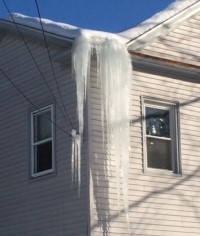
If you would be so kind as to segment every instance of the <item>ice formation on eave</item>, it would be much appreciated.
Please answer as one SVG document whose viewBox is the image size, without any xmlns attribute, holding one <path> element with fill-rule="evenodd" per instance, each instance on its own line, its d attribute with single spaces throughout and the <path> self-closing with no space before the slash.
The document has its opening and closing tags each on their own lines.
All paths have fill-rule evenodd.
<svg viewBox="0 0 200 236">
<path fill-rule="evenodd" d="M 117 185 L 118 193 L 118 203 L 120 207 L 120 192 L 123 191 L 124 209 L 127 218 L 127 222 L 129 223 L 128 190 L 128 178 L 130 137 L 129 128 L 130 122 L 129 115 L 130 95 L 131 61 L 125 43 L 120 37 L 113 35 L 94 33 L 90 31 L 82 31 L 79 37 L 75 39 L 72 55 L 72 62 L 75 79 L 77 87 L 77 111 L 79 123 L 79 141 L 78 143 L 81 148 L 81 144 L 84 127 L 84 109 L 86 102 L 88 91 L 88 83 L 91 61 L 91 55 L 95 49 L 99 71 L 96 82 L 100 87 L 100 91 L 102 129 L 102 133 L 106 132 L 107 138 L 106 146 L 111 150 L 113 148 L 115 152 Z"/>
<path fill-rule="evenodd" d="M 150 18 L 144 21 L 140 24 L 135 27 L 118 33 L 118 35 L 119 35 L 126 38 L 130 40 L 132 40 L 136 38 L 160 24 L 179 13 L 180 12 L 192 5 L 200 1 L 198 0 L 176 0 L 174 3 L 170 4 L 167 8 L 160 12 L 154 15 Z"/>
</svg>

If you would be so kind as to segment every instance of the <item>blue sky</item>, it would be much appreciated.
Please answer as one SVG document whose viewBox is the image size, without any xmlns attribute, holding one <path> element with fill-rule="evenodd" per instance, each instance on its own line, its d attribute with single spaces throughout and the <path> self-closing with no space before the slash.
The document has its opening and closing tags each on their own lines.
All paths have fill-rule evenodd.
<svg viewBox="0 0 200 236">
<path fill-rule="evenodd" d="M 38 4 L 40 8 L 41 16 L 55 21 L 63 22 L 83 28 L 90 29 L 106 31 L 111 32 L 118 32 L 134 26 L 138 24 L 144 20 L 150 17 L 154 14 L 162 10 L 176 0 L 38 0 Z M 26 15 L 33 16 L 37 16 L 37 12 L 35 2 L 35 0 L 5 0 L 11 12 L 18 12 Z M 0 18 L 8 14 L 2 0 L 0 0 Z"/>
</svg>

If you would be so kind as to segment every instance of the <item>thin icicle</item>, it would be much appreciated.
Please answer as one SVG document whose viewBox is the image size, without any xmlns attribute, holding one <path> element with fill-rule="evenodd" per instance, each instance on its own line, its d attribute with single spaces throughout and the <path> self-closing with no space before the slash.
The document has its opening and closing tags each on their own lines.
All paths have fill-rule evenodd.
<svg viewBox="0 0 200 236">
<path fill-rule="evenodd" d="M 77 113 L 79 124 L 79 135 L 82 137 L 84 126 L 84 116 L 83 111 L 84 113 L 84 107 L 86 100 L 87 82 L 89 74 L 88 74 L 90 66 L 91 49 L 91 45 L 89 40 L 81 36 L 78 36 L 75 41 L 72 52 L 72 62 L 73 68 L 74 78 L 76 82 L 77 92 Z"/>
<path fill-rule="evenodd" d="M 81 36 L 80 36 L 76 38 L 72 52 L 72 64 L 73 68 L 72 69 L 74 78 L 76 83 L 77 97 L 77 113 L 79 126 L 79 130 L 78 134 L 74 132 L 73 131 L 74 136 L 74 138 L 72 134 L 72 150 L 74 146 L 75 151 L 73 151 L 72 164 L 72 171 L 73 181 L 78 184 L 78 192 L 80 196 L 81 176 L 81 155 L 82 139 L 84 127 L 84 108 L 86 100 L 87 92 L 87 82 L 89 74 L 88 74 L 90 66 L 91 49 L 91 45 L 89 41 L 83 37 Z"/>
<path fill-rule="evenodd" d="M 78 186 L 78 193 L 80 197 L 81 176 L 81 157 L 80 140 L 80 135 L 77 134 L 76 130 L 72 130 L 71 132 L 72 140 L 72 149 L 71 162 L 71 166 L 72 184 L 77 182 Z"/>
<path fill-rule="evenodd" d="M 76 130 L 72 130 L 71 132 L 72 140 L 72 147 L 71 162 L 71 171 L 72 183 L 74 183 L 75 175 L 74 177 L 75 173 L 75 148 L 76 144 L 75 146 L 76 140 L 75 142 L 76 136 Z"/>
</svg>

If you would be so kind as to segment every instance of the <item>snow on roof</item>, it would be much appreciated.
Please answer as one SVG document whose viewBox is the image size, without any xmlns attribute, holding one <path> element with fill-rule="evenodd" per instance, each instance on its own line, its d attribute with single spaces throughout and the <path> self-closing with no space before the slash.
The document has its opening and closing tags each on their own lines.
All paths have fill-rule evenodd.
<svg viewBox="0 0 200 236">
<path fill-rule="evenodd" d="M 57 34 L 57 35 L 73 39 L 81 35 L 88 39 L 92 39 L 93 42 L 97 42 L 98 40 L 105 39 L 114 39 L 125 43 L 128 40 L 123 37 L 124 36 L 119 36 L 119 35 L 107 32 L 91 30 L 83 29 L 79 28 L 75 26 L 63 23 L 52 21 L 47 19 L 41 18 L 43 29 L 47 32 Z M 27 16 L 17 13 L 12 13 L 12 17 L 10 16 L 6 17 L 6 20 L 13 22 L 13 18 L 16 23 L 23 25 L 41 30 L 42 30 L 42 28 L 40 23 L 40 19 L 36 17 L 31 17 Z"/>
<path fill-rule="evenodd" d="M 80 28 L 68 24 L 57 22 L 56 22 L 46 19 L 43 18 L 41 19 L 44 30 L 51 33 L 57 34 L 60 36 L 66 37 L 69 38 L 74 38 L 78 36 L 80 32 Z M 31 17 L 27 16 L 17 13 L 12 13 L 12 18 L 10 15 L 5 18 L 7 20 L 11 22 L 13 22 L 13 18 L 16 23 L 26 26 L 42 30 L 40 22 L 40 19 L 36 17 Z"/>
<path fill-rule="evenodd" d="M 130 40 L 132 40 L 136 38 L 160 24 L 179 13 L 190 6 L 200 1 L 198 0 L 176 0 L 174 3 L 170 4 L 167 8 L 160 12 L 154 15 L 150 18 L 144 21 L 137 26 L 121 32 L 119 33 L 118 34 Z"/>
<path fill-rule="evenodd" d="M 61 36 L 73 39 L 81 35 L 87 38 L 93 39 L 93 41 L 103 38 L 104 39 L 108 38 L 117 40 L 125 43 L 136 38 L 160 24 L 192 5 L 200 1 L 200 0 L 177 0 L 171 4 L 164 10 L 156 14 L 150 18 L 144 21 L 137 26 L 116 34 L 107 32 L 82 29 L 68 24 L 57 22 L 42 18 L 43 29 L 47 32 L 53 33 Z M 41 30 L 40 20 L 39 18 L 26 16 L 18 13 L 12 13 L 12 17 L 10 16 L 7 17 L 6 20 L 13 21 L 12 18 L 13 17 L 16 23 Z"/>
</svg>

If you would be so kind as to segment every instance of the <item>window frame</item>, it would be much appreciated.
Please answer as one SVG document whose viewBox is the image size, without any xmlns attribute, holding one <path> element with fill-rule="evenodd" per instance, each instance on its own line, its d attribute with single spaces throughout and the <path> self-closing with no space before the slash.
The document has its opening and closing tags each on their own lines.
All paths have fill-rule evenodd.
<svg viewBox="0 0 200 236">
<path fill-rule="evenodd" d="M 143 149 L 143 166 L 144 172 L 151 172 L 171 174 L 181 174 L 181 170 L 180 149 L 180 145 L 179 141 L 180 139 L 180 135 L 179 130 L 180 132 L 179 119 L 179 103 L 177 102 L 173 102 L 155 98 L 147 97 L 141 97 L 142 101 L 142 117 Z M 171 155 L 172 170 L 148 167 L 147 144 L 147 137 L 151 137 L 152 136 L 146 134 L 146 121 L 145 116 L 146 118 L 145 109 L 146 107 L 162 109 L 163 110 L 168 110 L 169 112 L 170 128 L 170 137 L 168 138 L 162 137 L 158 137 L 154 136 L 153 138 L 157 138 L 160 140 L 171 140 Z"/>
<path fill-rule="evenodd" d="M 31 177 L 33 178 L 50 174 L 55 172 L 55 129 L 54 124 L 55 120 L 54 107 L 52 103 L 51 105 L 47 105 L 40 108 L 31 112 L 31 164 L 30 162 L 31 166 L 30 168 L 31 170 Z M 52 143 L 51 145 L 52 151 L 52 168 L 39 172 L 35 172 L 35 158 L 34 147 L 37 145 L 50 141 L 51 139 Z M 47 111 L 50 110 L 51 112 L 51 134 L 52 132 L 51 138 L 49 138 L 36 142 L 34 142 L 34 133 L 35 135 L 34 128 L 34 117 L 35 115 L 39 115 Z"/>
</svg>

